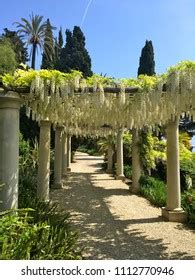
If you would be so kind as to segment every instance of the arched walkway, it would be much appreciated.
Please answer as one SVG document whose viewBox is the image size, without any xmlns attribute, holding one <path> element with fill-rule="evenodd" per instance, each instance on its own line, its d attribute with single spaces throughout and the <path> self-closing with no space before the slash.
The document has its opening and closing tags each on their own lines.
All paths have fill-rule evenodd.
<svg viewBox="0 0 195 280">
<path fill-rule="evenodd" d="M 105 173 L 101 168 L 103 157 L 98 157 L 90 156 L 86 154 L 77 152 L 75 158 L 76 162 L 71 165 L 72 172 L 64 182 L 63 189 L 52 190 L 51 195 L 51 200 L 59 203 L 61 208 L 70 211 L 75 226 L 80 232 L 80 243 L 84 248 L 84 258 L 89 259 L 195 259 L 195 232 L 178 223 L 165 221 L 161 216 L 161 210 L 150 205 L 146 199 L 129 193 L 128 186 L 121 181 L 115 180 L 112 176 Z"/>
</svg>

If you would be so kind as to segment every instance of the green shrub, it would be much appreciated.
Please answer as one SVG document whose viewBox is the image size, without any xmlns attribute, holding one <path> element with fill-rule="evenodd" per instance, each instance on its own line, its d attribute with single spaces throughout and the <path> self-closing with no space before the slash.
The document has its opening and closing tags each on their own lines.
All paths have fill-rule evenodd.
<svg viewBox="0 0 195 280">
<path fill-rule="evenodd" d="M 132 179 L 132 166 L 128 165 L 124 165 L 124 174 L 126 178 Z"/>
<path fill-rule="evenodd" d="M 38 150 L 38 146 L 36 142 L 33 147 L 31 147 L 28 141 L 24 140 L 22 134 L 20 134 L 19 149 L 19 208 L 28 208 L 32 202 L 32 201 L 36 200 L 37 188 L 37 176 Z"/>
<path fill-rule="evenodd" d="M 182 206 L 185 211 L 188 215 L 188 219 L 189 223 L 194 224 L 195 226 L 195 191 L 193 190 L 189 190 L 191 191 L 187 191 L 182 194 Z"/>
<path fill-rule="evenodd" d="M 0 219 L 0 259 L 9 260 L 18 260 L 22 259 L 29 260 L 63 260 L 67 259 L 70 260 L 81 259 L 81 254 L 76 245 L 78 234 L 58 224 L 59 225 L 54 226 L 48 221 L 40 221 L 36 223 L 32 222 L 34 218 L 31 215 L 32 211 L 29 210 L 27 211 L 24 210 L 17 213 L 13 213 L 10 215 L 3 215 Z"/>
<path fill-rule="evenodd" d="M 97 154 L 97 151 L 96 150 L 92 148 L 93 149 L 88 149 L 87 152 L 89 155 L 93 155 Z"/>
<path fill-rule="evenodd" d="M 166 205 L 166 200 L 167 194 L 166 189 L 166 185 L 161 181 L 152 177 L 146 176 L 141 176 L 140 181 L 140 194 L 147 198 L 153 205 L 160 207 L 162 207 Z"/>
<path fill-rule="evenodd" d="M 36 144 L 34 147 L 30 146 L 29 141 L 25 141 L 20 134 L 19 156 L 20 171 L 19 182 L 19 208 L 27 208 L 29 209 L 20 210 L 9 215 L 0 216 L 0 259 L 28 259 L 32 260 L 39 259 L 55 259 L 81 259 L 81 253 L 77 246 L 78 234 L 71 228 L 69 220 L 69 214 L 59 211 L 56 204 L 41 202 L 37 200 L 37 176 L 38 148 Z M 51 165 L 53 168 L 53 152 L 51 158 Z M 50 176 L 53 176 L 52 171 Z"/>
<path fill-rule="evenodd" d="M 129 132 L 124 132 L 123 137 L 123 155 L 124 165 L 128 165 L 131 164 L 132 160 L 132 134 Z"/>
</svg>

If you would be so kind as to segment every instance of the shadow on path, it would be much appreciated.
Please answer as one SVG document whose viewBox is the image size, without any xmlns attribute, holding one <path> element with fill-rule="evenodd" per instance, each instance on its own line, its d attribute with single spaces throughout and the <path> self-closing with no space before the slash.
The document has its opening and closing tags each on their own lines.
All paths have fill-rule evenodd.
<svg viewBox="0 0 195 280">
<path fill-rule="evenodd" d="M 57 201 L 63 209 L 67 210 L 71 214 L 74 226 L 80 233 L 80 244 L 84 249 L 84 258 L 87 259 L 195 259 L 195 254 L 186 250 L 182 251 L 175 246 L 171 246 L 169 239 L 161 237 L 161 232 L 165 227 L 168 231 L 167 235 L 171 234 L 170 223 L 167 223 L 163 218 L 158 215 L 158 211 L 152 216 L 148 213 L 154 209 L 145 200 L 129 193 L 128 186 L 121 182 L 114 180 L 110 175 L 104 174 L 100 167 L 102 160 L 95 157 L 95 159 L 85 155 L 77 157 L 77 161 L 73 166 L 73 171 L 78 170 L 77 172 L 72 172 L 67 179 L 64 180 L 64 188 L 61 190 L 53 190 L 51 194 L 53 201 Z M 145 208 L 140 209 L 136 202 L 142 200 Z M 177 234 L 182 234 L 179 229 Z M 172 227 L 177 227 L 172 223 Z M 147 213 L 147 206 L 149 212 Z"/>
</svg>

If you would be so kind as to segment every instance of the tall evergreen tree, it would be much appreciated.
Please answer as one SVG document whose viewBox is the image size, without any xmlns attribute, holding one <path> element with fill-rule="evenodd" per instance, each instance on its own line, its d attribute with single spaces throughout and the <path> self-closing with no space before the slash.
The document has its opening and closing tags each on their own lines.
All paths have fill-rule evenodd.
<svg viewBox="0 0 195 280">
<path fill-rule="evenodd" d="M 44 69 L 53 69 L 54 67 L 55 62 L 54 61 L 54 43 L 53 34 L 52 30 L 53 28 L 50 23 L 49 19 L 47 19 L 47 21 L 45 33 L 44 44 L 43 48 L 42 63 L 41 68 Z"/>
<path fill-rule="evenodd" d="M 60 58 L 63 45 L 63 40 L 62 29 L 61 27 L 58 34 L 58 38 L 55 38 L 54 41 L 54 67 L 55 69 L 59 69 Z"/>
<path fill-rule="evenodd" d="M 150 76 L 155 75 L 155 69 L 154 52 L 153 48 L 152 41 L 150 41 L 146 40 L 145 46 L 142 48 L 138 71 L 138 76 L 142 74 Z M 151 146 L 150 139 L 152 136 L 153 135 L 149 132 L 142 130 L 140 134 L 141 142 L 144 143 L 142 149 L 146 149 L 149 156 L 150 154 L 150 152 L 152 148 Z M 145 172 L 149 175 L 151 175 L 151 168 L 150 166 L 152 161 L 148 155 L 148 159 L 146 161 L 144 157 L 141 157 L 142 165 L 144 169 Z M 144 153 L 145 154 L 146 154 L 145 150 Z"/>
<path fill-rule="evenodd" d="M 5 27 L 4 32 L 1 37 L 3 39 L 5 38 L 9 40 L 15 53 L 15 56 L 17 64 L 24 63 L 24 64 L 29 60 L 28 55 L 28 51 L 23 42 L 17 34 L 17 32 L 16 31 L 12 31 L 6 28 Z"/>
<path fill-rule="evenodd" d="M 70 72 L 71 69 L 73 69 L 72 55 L 73 53 L 73 46 L 72 33 L 71 31 L 67 29 L 65 33 L 66 35 L 66 43 L 64 48 L 62 48 L 60 56 L 60 58 L 58 67 L 60 71 L 65 72 Z"/>
<path fill-rule="evenodd" d="M 60 27 L 58 38 L 58 43 L 60 50 L 63 46 L 63 41 L 62 28 Z"/>
<path fill-rule="evenodd" d="M 70 72 L 72 69 L 82 71 L 85 77 L 90 76 L 92 75 L 91 64 L 91 59 L 87 50 L 85 47 L 85 37 L 83 33 L 80 28 L 80 27 L 76 26 L 75 25 L 72 33 L 70 30 L 66 30 L 66 44 L 64 48 L 62 49 L 60 58 L 59 69 L 64 72 Z"/>
<path fill-rule="evenodd" d="M 153 41 L 148 41 L 147 39 L 145 45 L 142 49 L 141 56 L 140 58 L 138 72 L 138 76 L 142 74 L 148 75 L 150 76 L 155 75 L 155 69 L 154 52 L 152 42 Z"/>
</svg>

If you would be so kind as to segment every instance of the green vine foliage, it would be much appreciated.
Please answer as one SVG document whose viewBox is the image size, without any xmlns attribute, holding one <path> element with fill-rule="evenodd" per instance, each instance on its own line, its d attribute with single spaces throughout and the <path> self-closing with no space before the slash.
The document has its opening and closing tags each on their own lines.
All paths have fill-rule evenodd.
<svg viewBox="0 0 195 280">
<path fill-rule="evenodd" d="M 156 163 L 159 159 L 160 160 L 164 161 L 166 158 L 166 149 L 165 147 L 166 145 L 164 141 L 160 141 L 157 137 L 153 137 L 151 132 L 147 132 L 143 131 L 141 132 L 140 141 L 140 154 L 142 165 L 146 174 L 150 174 L 150 170 L 156 168 Z"/>
<path fill-rule="evenodd" d="M 25 70 L 19 69 L 15 71 L 14 75 L 9 74 L 5 74 L 2 78 L 2 81 L 5 86 L 14 87 L 30 87 L 31 83 L 35 79 L 37 75 L 45 81 L 55 81 L 56 84 L 60 84 L 60 82 L 65 81 L 69 81 L 73 80 L 78 77 L 82 78 L 82 73 L 78 71 L 74 70 L 70 73 L 63 73 L 57 70 L 35 70 L 31 69 L 27 71 Z"/>
<path fill-rule="evenodd" d="M 191 70 L 195 70 L 195 61 L 184 61 L 179 63 L 175 66 L 170 67 L 164 74 L 158 76 L 154 76 L 140 75 L 137 79 L 131 78 L 120 79 L 108 77 L 104 77 L 100 75 L 95 74 L 90 77 L 86 79 L 85 84 L 92 87 L 95 83 L 100 84 L 103 86 L 115 86 L 138 87 L 142 91 L 147 91 L 155 88 L 159 82 L 165 83 L 168 76 L 177 71 L 184 72 L 182 73 L 187 73 Z M 14 75 L 8 74 L 2 75 L 2 81 L 5 86 L 14 87 L 29 87 L 37 75 L 46 80 L 55 80 L 57 83 L 63 80 L 66 81 L 74 80 L 78 75 L 81 79 L 83 74 L 79 71 L 74 70 L 69 73 L 64 73 L 57 70 L 34 70 L 32 69 L 26 70 L 19 69 L 15 71 Z"/>
<path fill-rule="evenodd" d="M 195 70 L 195 61 L 185 60 L 187 61 L 182 61 L 180 62 L 176 65 L 169 67 L 167 71 L 167 74 L 170 74 L 176 71 L 181 71 L 185 72 L 191 70 Z"/>
<path fill-rule="evenodd" d="M 29 87 L 34 79 L 38 76 L 44 80 L 48 80 L 49 81 L 53 80 L 56 84 L 60 84 L 62 81 L 66 82 L 75 81 L 75 79 L 80 78 L 80 80 L 83 76 L 81 72 L 73 69 L 70 73 L 64 73 L 57 70 L 45 70 L 47 69 L 38 70 L 28 69 L 30 70 L 17 69 L 13 75 L 9 74 L 9 73 L 2 76 L 2 83 L 6 86 L 16 88 L 25 87 Z M 92 86 L 96 85 L 107 86 L 112 86 L 112 87 L 116 86 L 121 87 L 119 86 L 128 87 L 139 87 L 140 91 L 144 90 L 148 90 L 155 87 L 155 85 L 158 79 L 155 75 L 151 77 L 146 75 L 140 75 L 137 80 L 132 78 L 126 79 L 116 79 L 109 77 L 104 77 L 98 74 L 94 74 L 85 80 L 83 78 L 83 86 Z M 81 83 L 82 86 L 82 80 Z"/>
</svg>

